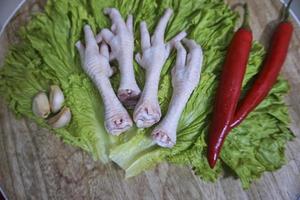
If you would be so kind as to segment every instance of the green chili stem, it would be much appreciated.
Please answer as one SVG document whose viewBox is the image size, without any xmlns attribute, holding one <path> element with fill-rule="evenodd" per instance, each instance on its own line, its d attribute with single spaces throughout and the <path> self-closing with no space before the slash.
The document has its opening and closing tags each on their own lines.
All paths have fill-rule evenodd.
<svg viewBox="0 0 300 200">
<path fill-rule="evenodd" d="M 243 22 L 241 28 L 243 28 L 251 30 L 251 28 L 249 22 L 249 11 L 247 3 L 245 3 L 243 7 L 244 9 L 244 14 L 243 19 L 244 17 Z"/>
<path fill-rule="evenodd" d="M 283 20 L 281 21 L 287 21 L 289 17 L 289 11 L 291 4 L 293 1 L 294 0 L 289 0 L 289 1 L 286 7 L 284 8 L 283 13 Z"/>
</svg>

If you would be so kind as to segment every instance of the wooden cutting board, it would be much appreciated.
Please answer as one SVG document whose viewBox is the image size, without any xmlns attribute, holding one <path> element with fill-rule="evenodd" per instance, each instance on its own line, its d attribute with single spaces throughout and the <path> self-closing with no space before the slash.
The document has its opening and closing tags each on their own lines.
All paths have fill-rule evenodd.
<svg viewBox="0 0 300 200">
<path fill-rule="evenodd" d="M 210 200 L 219 199 L 239 200 L 256 199 L 274 200 L 278 199 L 293 200 L 300 199 L 300 68 L 299 62 L 300 56 L 300 28 L 295 23 L 295 31 L 287 60 L 283 72 L 284 76 L 289 80 L 292 89 L 286 99 L 292 119 L 291 129 L 297 137 L 287 145 L 286 154 L 288 161 L 281 169 L 273 173 L 265 173 L 262 178 L 253 183 L 250 189 L 245 191 L 241 187 L 240 181 L 231 176 L 222 178 L 216 183 L 206 183 L 192 173 L 188 167 L 182 167 L 166 164 L 161 164 L 154 169 L 129 180 L 124 180 L 124 172 L 113 163 L 105 166 L 93 161 L 89 155 L 81 150 L 62 143 L 55 135 L 44 129 L 40 128 L 34 123 L 26 119 L 16 119 L 0 97 L 0 186 L 6 193 L 9 199 L 36 199 L 40 200 L 49 199 L 104 199 L 125 200 L 134 199 L 182 199 L 186 200 L 199 199 L 206 199 Z M 270 35 L 274 22 L 278 18 L 281 5 L 277 0 L 247 0 L 251 14 L 251 25 L 256 39 L 265 44 Z M 0 39 L 0 63 L 2 62 L 8 45 L 16 42 L 16 33 L 19 27 L 29 19 L 29 14 L 38 11 L 43 7 L 45 0 L 28 0 L 13 19 Z M 235 5 L 240 0 L 228 0 L 229 5 Z"/>
</svg>

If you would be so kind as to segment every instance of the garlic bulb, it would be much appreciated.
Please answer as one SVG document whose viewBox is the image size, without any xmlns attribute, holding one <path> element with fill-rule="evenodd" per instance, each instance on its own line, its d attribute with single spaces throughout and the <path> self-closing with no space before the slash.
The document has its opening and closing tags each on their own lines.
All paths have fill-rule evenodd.
<svg viewBox="0 0 300 200">
<path fill-rule="evenodd" d="M 32 106 L 32 110 L 34 114 L 38 117 L 47 118 L 50 113 L 50 106 L 47 95 L 45 92 L 39 92 L 33 99 Z"/>
<path fill-rule="evenodd" d="M 54 128 L 61 128 L 67 125 L 68 125 L 71 120 L 71 112 L 69 108 L 67 107 L 63 107 L 60 111 L 60 112 L 56 114 L 56 115 L 52 117 L 47 120 L 48 124 Z"/>
<path fill-rule="evenodd" d="M 51 111 L 54 113 L 58 112 L 62 107 L 64 102 L 64 95 L 62 91 L 59 86 L 55 85 L 51 85 L 53 86 L 50 86 L 49 99 Z"/>
</svg>

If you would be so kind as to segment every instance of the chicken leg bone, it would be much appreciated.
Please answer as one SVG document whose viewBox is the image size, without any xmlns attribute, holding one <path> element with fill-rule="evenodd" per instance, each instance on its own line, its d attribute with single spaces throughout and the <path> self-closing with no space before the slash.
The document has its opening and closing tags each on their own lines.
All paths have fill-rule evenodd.
<svg viewBox="0 0 300 200">
<path fill-rule="evenodd" d="M 183 110 L 190 96 L 195 88 L 199 83 L 202 64 L 203 58 L 201 46 L 197 45 L 195 41 L 191 40 L 184 39 L 183 42 L 187 47 L 189 51 L 188 55 L 185 49 L 180 42 L 176 44 L 177 54 L 176 63 L 172 70 L 172 79 L 173 93 L 169 107 L 166 115 L 156 128 L 153 130 L 152 135 L 153 139 L 157 144 L 161 146 L 170 148 L 174 146 L 176 142 L 176 133 L 179 120 Z"/>
<path fill-rule="evenodd" d="M 113 8 L 108 8 L 103 11 L 111 18 L 112 22 L 111 30 L 107 29 L 102 29 L 100 33 L 96 37 L 98 44 L 102 39 L 110 46 L 111 52 L 110 59 L 116 59 L 118 62 L 121 75 L 120 85 L 118 91 L 118 97 L 125 106 L 129 108 L 134 108 L 139 98 L 140 90 L 136 82 L 134 74 L 133 63 L 134 38 L 133 35 L 133 19 L 132 14 L 128 16 L 126 23 L 125 22 L 117 9 Z"/>
<path fill-rule="evenodd" d="M 120 102 L 114 92 L 109 80 L 109 77 L 114 73 L 109 63 L 109 52 L 108 47 L 103 41 L 100 46 L 100 50 L 90 26 L 86 25 L 84 28 L 85 36 L 85 48 L 79 40 L 76 44 L 76 46 L 79 52 L 82 63 L 82 67 L 86 73 L 94 83 L 98 89 L 102 98 L 104 104 L 105 112 L 105 127 L 107 131 L 113 135 L 118 135 L 123 132 L 127 131 L 132 125 L 132 121 L 129 115 L 126 110 Z"/>
<path fill-rule="evenodd" d="M 140 27 L 141 38 L 142 56 L 139 52 L 135 57 L 138 64 L 146 70 L 146 75 L 145 86 L 143 90 L 142 94 L 134 111 L 133 118 L 139 128 L 144 128 L 149 127 L 156 123 L 160 120 L 161 116 L 161 112 L 160 107 L 158 101 L 158 88 L 160 76 L 161 71 L 164 64 L 169 56 L 171 49 L 174 47 L 175 43 L 179 41 L 186 36 L 186 32 L 181 32 L 167 43 L 164 42 L 164 36 L 166 27 L 169 20 L 172 14 L 172 9 L 167 9 L 162 17 L 159 22 L 151 39 L 148 31 L 146 22 L 141 22 Z"/>
</svg>

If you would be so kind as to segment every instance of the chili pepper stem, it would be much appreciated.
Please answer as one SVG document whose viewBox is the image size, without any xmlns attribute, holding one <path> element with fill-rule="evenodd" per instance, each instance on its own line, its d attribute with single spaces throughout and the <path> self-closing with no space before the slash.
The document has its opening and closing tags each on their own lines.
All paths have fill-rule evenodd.
<svg viewBox="0 0 300 200">
<path fill-rule="evenodd" d="M 242 28 L 246 29 L 251 30 L 251 28 L 249 22 L 249 11 L 247 3 L 246 2 L 243 6 L 244 10 L 243 22 L 241 28 Z"/>
<path fill-rule="evenodd" d="M 289 1 L 286 7 L 284 8 L 283 13 L 283 17 L 282 21 L 287 21 L 289 17 L 289 11 L 291 4 L 293 1 L 294 0 L 289 0 Z"/>
</svg>

